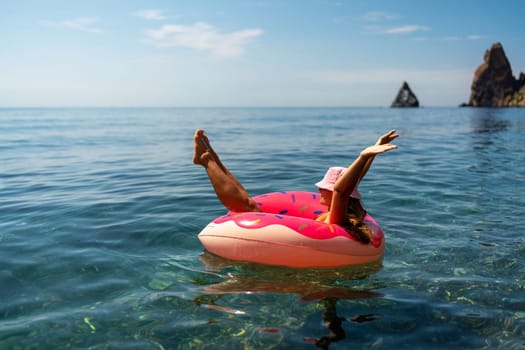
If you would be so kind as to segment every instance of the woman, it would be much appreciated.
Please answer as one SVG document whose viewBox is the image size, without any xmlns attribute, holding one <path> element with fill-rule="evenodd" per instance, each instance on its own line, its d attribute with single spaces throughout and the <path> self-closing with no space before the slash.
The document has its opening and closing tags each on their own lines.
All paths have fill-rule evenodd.
<svg viewBox="0 0 525 350">
<path fill-rule="evenodd" d="M 329 168 L 322 181 L 317 183 L 321 196 L 321 204 L 328 205 L 328 210 L 319 216 L 316 220 L 343 226 L 350 234 L 355 234 L 357 239 L 364 243 L 369 243 L 371 233 L 362 222 L 366 213 L 359 202 L 360 196 L 356 189 L 360 181 L 368 171 L 375 156 L 397 148 L 397 146 L 389 143 L 399 136 L 393 129 L 379 138 L 375 145 L 365 148 L 348 168 Z M 243 186 L 235 177 L 222 163 L 210 144 L 208 139 L 203 130 L 198 129 L 194 134 L 194 151 L 193 162 L 204 167 L 219 199 L 228 210 L 235 212 L 250 212 L 261 211 L 254 200 L 249 195 Z"/>
</svg>

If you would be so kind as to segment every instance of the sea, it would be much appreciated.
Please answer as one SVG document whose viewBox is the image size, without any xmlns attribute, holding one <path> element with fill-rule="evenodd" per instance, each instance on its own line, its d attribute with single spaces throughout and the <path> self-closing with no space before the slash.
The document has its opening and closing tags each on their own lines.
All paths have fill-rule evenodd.
<svg viewBox="0 0 525 350">
<path fill-rule="evenodd" d="M 441 108 L 398 109 L 380 108 L 5 108 L 0 109 L 0 349 L 439 349 L 524 349 L 525 341 L 525 109 Z M 318 269 L 296 269 L 230 261 L 207 253 L 196 236 L 208 223 L 226 211 L 216 197 L 203 168 L 192 163 L 193 135 L 197 128 L 203 128 L 223 162 L 252 195 L 285 190 L 317 191 L 314 185 L 330 166 L 348 166 L 363 148 L 374 143 L 381 134 L 396 128 L 398 149 L 378 156 L 360 186 L 363 204 L 385 231 L 386 249 L 382 261 L 368 265 Z"/>
</svg>

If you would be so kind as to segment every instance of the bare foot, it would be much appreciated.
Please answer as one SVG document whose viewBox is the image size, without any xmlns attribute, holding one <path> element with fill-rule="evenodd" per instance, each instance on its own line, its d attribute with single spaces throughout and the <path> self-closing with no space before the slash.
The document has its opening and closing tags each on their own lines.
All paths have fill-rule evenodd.
<svg viewBox="0 0 525 350">
<path fill-rule="evenodd" d="M 204 130 L 198 129 L 194 135 L 194 148 L 193 163 L 196 164 L 205 166 L 212 155 L 212 151 L 208 139 L 206 135 L 204 135 Z"/>
</svg>

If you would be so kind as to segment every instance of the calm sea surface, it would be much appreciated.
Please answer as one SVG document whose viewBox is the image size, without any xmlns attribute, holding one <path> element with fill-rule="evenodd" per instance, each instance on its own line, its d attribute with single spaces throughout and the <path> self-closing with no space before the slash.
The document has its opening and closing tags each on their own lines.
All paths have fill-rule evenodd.
<svg viewBox="0 0 525 350">
<path fill-rule="evenodd" d="M 524 349 L 525 339 L 525 109 L 496 109 L 442 108 L 406 109 L 306 108 L 182 109 L 0 109 L 0 349 L 313 349 L 317 347 L 335 349 Z M 378 157 L 361 186 L 364 204 L 385 230 L 387 246 L 382 264 L 341 269 L 303 270 L 234 263 L 206 254 L 197 237 L 203 226 L 225 212 L 213 192 L 203 169 L 192 164 L 192 138 L 195 128 L 204 128 L 223 160 L 253 195 L 279 190 L 313 190 L 328 166 L 348 165 L 363 147 L 375 142 L 379 135 L 394 127 L 400 132 L 399 149 Z"/>
</svg>

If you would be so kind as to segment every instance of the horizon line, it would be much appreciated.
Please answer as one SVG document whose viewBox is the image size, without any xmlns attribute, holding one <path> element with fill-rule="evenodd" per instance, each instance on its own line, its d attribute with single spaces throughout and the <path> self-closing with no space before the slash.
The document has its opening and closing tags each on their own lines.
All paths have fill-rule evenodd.
<svg viewBox="0 0 525 350">
<path fill-rule="evenodd" d="M 265 106 L 250 105 L 242 106 L 244 105 L 204 106 L 193 106 L 189 105 L 173 106 L 124 106 L 106 106 L 102 105 L 98 106 L 23 106 L 0 106 L 0 109 L 174 109 L 178 108 L 185 109 L 195 109 L 200 108 L 204 109 L 225 108 L 229 108 L 234 109 L 239 108 L 261 108 L 259 109 L 268 108 L 372 108 L 405 109 L 437 108 L 447 108 L 464 107 L 460 104 L 455 105 L 431 105 L 415 107 L 393 107 L 382 105 L 365 105 L 361 106 L 353 105 L 263 105 Z"/>
</svg>

